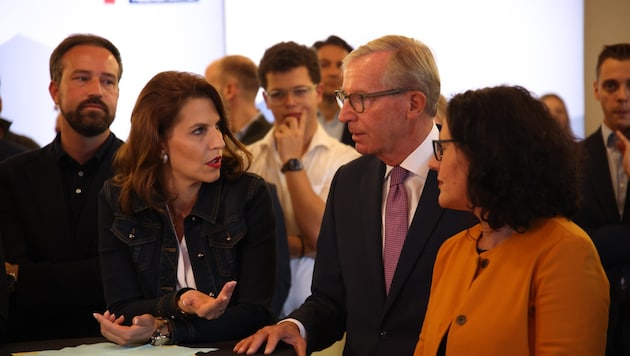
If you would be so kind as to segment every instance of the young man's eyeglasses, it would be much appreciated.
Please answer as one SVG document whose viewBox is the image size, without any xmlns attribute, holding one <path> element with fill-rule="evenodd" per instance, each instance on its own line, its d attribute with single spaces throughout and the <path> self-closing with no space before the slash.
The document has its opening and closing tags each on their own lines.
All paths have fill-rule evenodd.
<svg viewBox="0 0 630 356">
<path fill-rule="evenodd" d="M 298 86 L 293 88 L 289 90 L 275 89 L 264 93 L 265 94 L 269 103 L 273 105 L 283 104 L 286 100 L 289 94 L 290 93 L 294 98 L 299 100 L 305 98 L 309 92 L 318 86 L 316 85 L 312 85 L 310 86 Z"/>
<path fill-rule="evenodd" d="M 434 140 L 432 141 L 433 145 L 434 157 L 435 157 L 437 161 L 441 161 L 443 157 L 443 153 L 444 149 L 443 144 L 445 143 L 449 143 L 456 142 L 452 139 L 446 139 L 442 140 Z"/>
<path fill-rule="evenodd" d="M 350 94 L 346 93 L 342 90 L 336 90 L 335 95 L 337 103 L 340 109 L 342 108 L 346 99 L 350 102 L 352 109 L 358 113 L 363 113 L 365 110 L 365 105 L 364 100 L 367 98 L 372 98 L 391 95 L 395 95 L 411 90 L 409 89 L 391 89 L 388 90 L 370 93 L 362 93 L 364 94 L 354 93 Z"/>
</svg>

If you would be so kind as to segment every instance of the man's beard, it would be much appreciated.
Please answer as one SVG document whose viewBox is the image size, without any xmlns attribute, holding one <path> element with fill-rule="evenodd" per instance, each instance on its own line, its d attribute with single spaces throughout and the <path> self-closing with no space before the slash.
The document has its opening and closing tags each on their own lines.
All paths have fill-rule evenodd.
<svg viewBox="0 0 630 356">
<path fill-rule="evenodd" d="M 87 137 L 94 137 L 99 135 L 106 131 L 114 120 L 115 114 L 111 114 L 108 107 L 98 98 L 94 97 L 80 103 L 75 111 L 66 112 L 62 110 L 62 114 L 72 128 L 81 135 Z M 87 112 L 83 112 L 84 108 L 89 104 L 96 104 L 100 105 L 104 113 L 97 111 L 91 110 Z"/>
</svg>

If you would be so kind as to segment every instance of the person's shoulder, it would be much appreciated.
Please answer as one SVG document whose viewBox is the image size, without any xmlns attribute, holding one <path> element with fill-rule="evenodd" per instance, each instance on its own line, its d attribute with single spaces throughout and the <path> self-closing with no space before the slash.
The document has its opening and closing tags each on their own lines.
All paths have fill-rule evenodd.
<svg viewBox="0 0 630 356">
<path fill-rule="evenodd" d="M 261 176 L 257 173 L 256 173 L 248 171 L 247 172 L 243 172 L 239 178 L 237 179 L 239 179 L 246 182 L 251 182 L 264 184 L 265 182 L 262 176 Z"/>
<path fill-rule="evenodd" d="M 586 136 L 583 140 L 579 141 L 578 140 L 578 144 L 583 144 L 581 145 L 589 146 L 594 144 L 599 143 L 603 145 L 602 130 L 601 125 L 600 127 L 590 134 Z"/>
<path fill-rule="evenodd" d="M 337 174 L 357 174 L 364 175 L 368 172 L 371 174 L 378 174 L 378 173 L 382 167 L 384 170 L 384 164 L 376 157 L 372 155 L 360 155 L 353 159 L 348 161 L 344 164 L 339 167 Z"/>
<path fill-rule="evenodd" d="M 38 149 L 28 149 L 16 155 L 11 156 L 0 162 L 0 169 L 16 167 L 23 167 L 28 164 L 37 164 L 44 159 L 55 156 L 52 153 L 52 145 L 50 144 Z"/>
<path fill-rule="evenodd" d="M 223 185 L 230 186 L 234 189 L 245 189 L 249 191 L 254 191 L 261 187 L 266 186 L 266 182 L 262 176 L 257 173 L 249 171 L 247 171 L 235 177 L 229 178 L 224 176 L 220 177 Z"/>
<path fill-rule="evenodd" d="M 273 128 L 271 128 L 262 138 L 250 144 L 246 145 L 246 149 L 253 154 L 254 161 L 260 153 L 265 151 L 272 146 L 273 140 L 272 132 Z"/>
<path fill-rule="evenodd" d="M 362 155 L 353 147 L 345 144 L 341 142 L 335 138 L 331 136 L 326 133 L 326 134 L 319 137 L 321 145 L 327 148 L 326 150 L 327 154 L 332 155 L 338 161 L 347 162 L 351 160 L 356 159 Z"/>
<path fill-rule="evenodd" d="M 561 241 L 565 239 L 573 239 L 587 241 L 591 241 L 589 235 L 578 225 L 570 219 L 560 216 L 542 219 L 540 223 L 540 229 L 549 231 L 542 234 L 545 235 L 547 240 L 554 240 Z M 534 225 L 538 227 L 538 224 Z"/>
<path fill-rule="evenodd" d="M 465 229 L 458 232 L 451 236 L 446 238 L 440 247 L 439 254 L 443 257 L 455 253 L 459 251 L 463 251 L 470 250 L 463 246 L 476 245 L 476 239 L 478 235 L 478 228 L 470 226 L 472 228 Z"/>
<path fill-rule="evenodd" d="M 271 128 L 273 125 L 273 123 L 266 119 L 266 117 L 261 113 L 253 123 L 255 123 L 261 127 L 268 129 L 272 129 Z"/>
<path fill-rule="evenodd" d="M 531 251 L 532 254 L 550 254 L 563 253 L 563 251 L 575 251 L 592 252 L 596 250 L 591 239 L 587 233 L 570 219 L 560 216 L 555 217 L 542 218 L 534 222 L 527 231 L 520 236 L 517 244 L 522 251 Z"/>
<path fill-rule="evenodd" d="M 0 139 L 0 161 L 27 151 L 27 148 L 14 142 L 4 139 Z"/>
</svg>

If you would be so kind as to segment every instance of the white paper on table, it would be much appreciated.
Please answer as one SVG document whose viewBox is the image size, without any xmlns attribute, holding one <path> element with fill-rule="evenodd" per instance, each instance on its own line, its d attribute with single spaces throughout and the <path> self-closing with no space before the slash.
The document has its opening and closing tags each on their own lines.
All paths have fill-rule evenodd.
<svg viewBox="0 0 630 356">
<path fill-rule="evenodd" d="M 218 348 L 193 348 L 174 345 L 153 346 L 148 344 L 139 346 L 121 346 L 113 343 L 105 342 L 106 343 L 87 344 L 74 347 L 67 347 L 60 350 L 51 350 L 13 353 L 14 356 L 53 356 L 70 355 L 93 356 L 145 355 L 157 356 L 161 355 L 176 356 L 193 356 L 198 352 L 209 352 L 218 350 Z"/>
</svg>

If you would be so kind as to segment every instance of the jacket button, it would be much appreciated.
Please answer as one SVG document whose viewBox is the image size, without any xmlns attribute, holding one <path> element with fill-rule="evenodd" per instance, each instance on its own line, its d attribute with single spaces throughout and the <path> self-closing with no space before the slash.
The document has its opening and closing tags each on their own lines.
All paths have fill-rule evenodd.
<svg viewBox="0 0 630 356">
<path fill-rule="evenodd" d="M 197 253 L 197 258 L 199 259 L 203 259 L 205 257 L 205 253 L 201 252 Z"/>
<path fill-rule="evenodd" d="M 489 264 L 489 260 L 487 259 L 483 259 L 480 261 L 480 265 L 482 268 L 486 268 L 488 265 Z"/>
<path fill-rule="evenodd" d="M 379 337 L 386 339 L 390 337 L 390 333 L 386 331 L 381 331 L 379 335 L 381 336 Z"/>
<path fill-rule="evenodd" d="M 456 317 L 456 323 L 459 325 L 464 325 L 467 321 L 465 315 L 460 315 Z"/>
<path fill-rule="evenodd" d="M 196 216 L 192 216 L 191 219 L 194 223 L 195 222 L 197 221 L 197 217 Z"/>
</svg>

